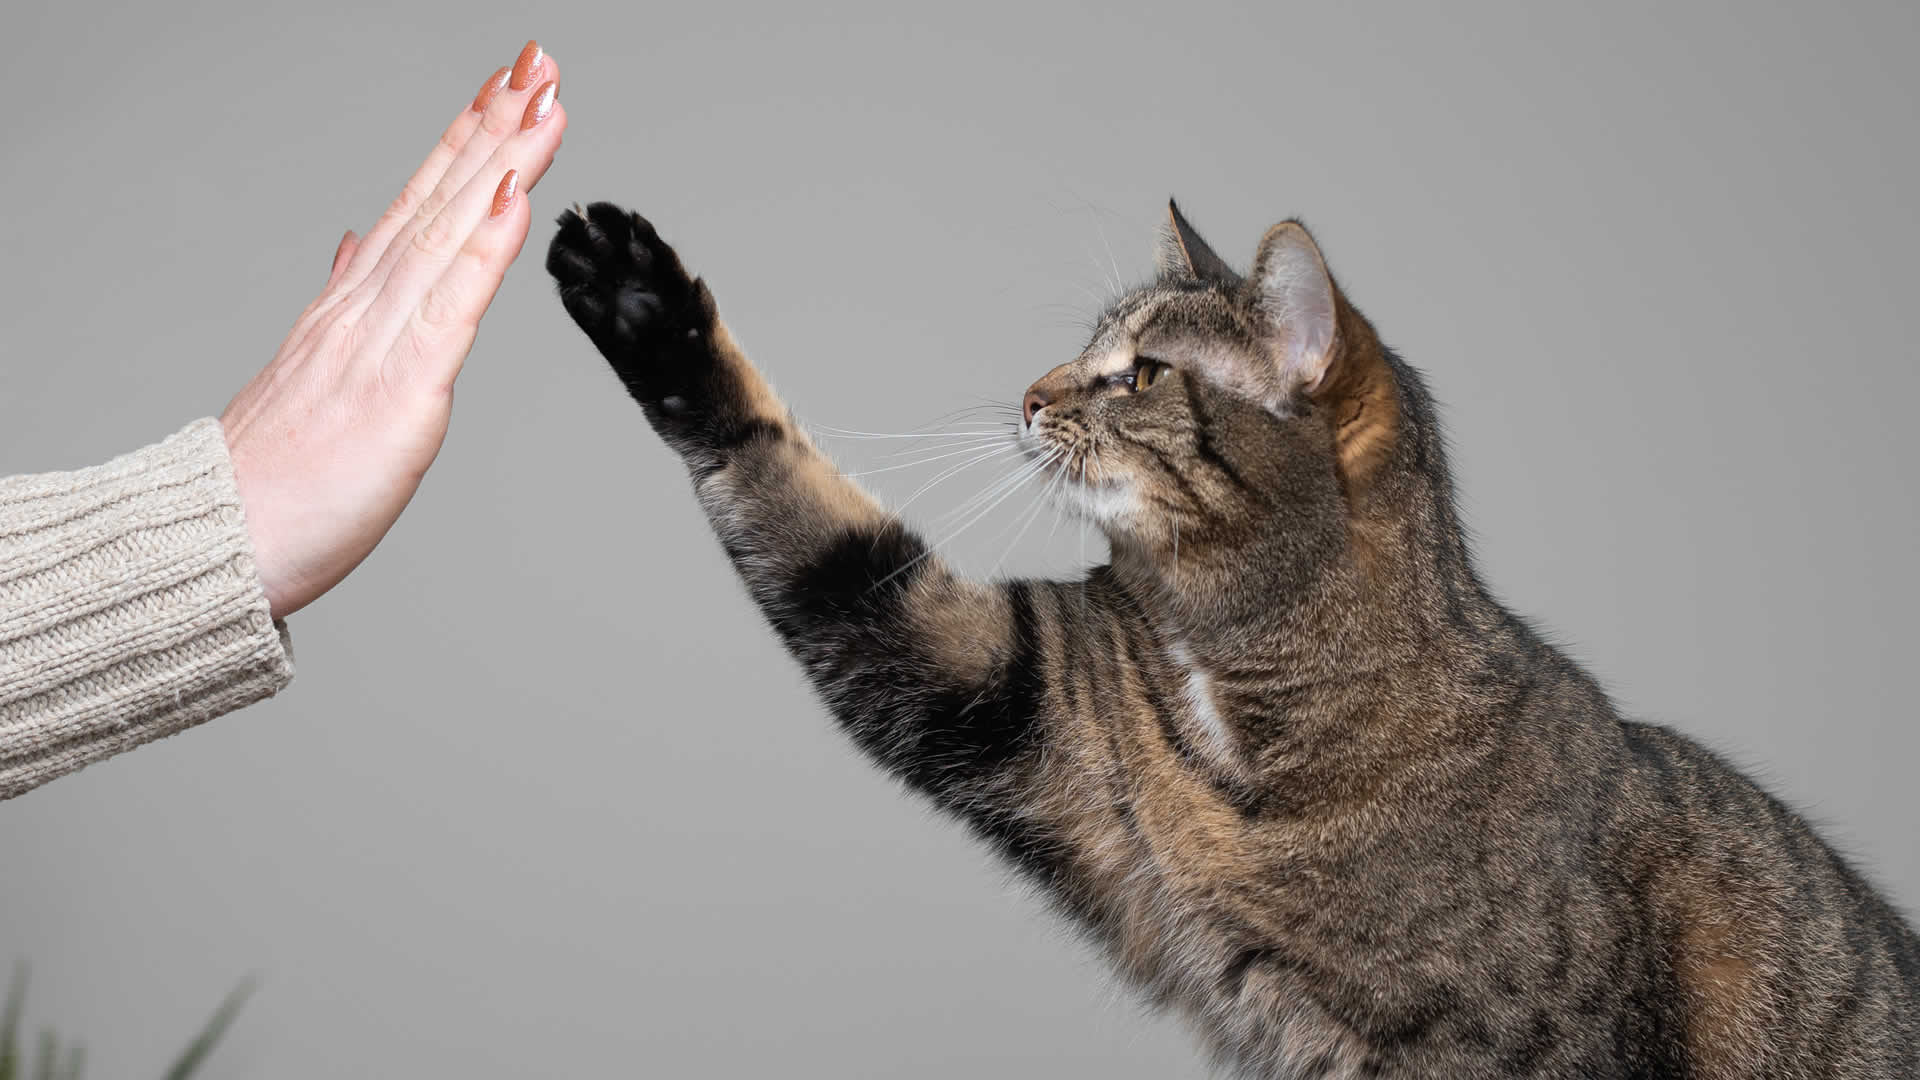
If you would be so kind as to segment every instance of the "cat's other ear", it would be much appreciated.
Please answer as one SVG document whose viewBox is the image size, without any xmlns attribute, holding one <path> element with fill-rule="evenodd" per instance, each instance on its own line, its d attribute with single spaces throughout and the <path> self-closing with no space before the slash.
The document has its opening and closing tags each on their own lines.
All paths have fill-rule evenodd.
<svg viewBox="0 0 1920 1080">
<path fill-rule="evenodd" d="M 1162 229 L 1157 251 L 1158 275 L 1163 279 L 1190 279 L 1213 282 L 1230 286 L 1237 285 L 1241 278 L 1205 243 L 1171 198 L 1168 204 L 1168 219 Z"/>
<path fill-rule="evenodd" d="M 1335 289 L 1318 246 L 1302 224 L 1289 220 L 1271 228 L 1260 241 L 1253 270 L 1254 306 L 1263 319 L 1286 392 L 1301 388 L 1310 394 L 1322 388 L 1333 359 L 1337 314 Z"/>
<path fill-rule="evenodd" d="M 1254 307 L 1264 325 L 1270 354 L 1276 363 L 1281 401 L 1301 391 L 1327 410 L 1332 421 L 1339 464 L 1351 495 L 1359 496 L 1398 438 L 1400 412 L 1394 377 L 1383 347 L 1370 324 L 1342 295 L 1330 275 L 1318 246 L 1301 223 L 1289 220 L 1270 229 L 1261 242 L 1249 286 Z"/>
</svg>

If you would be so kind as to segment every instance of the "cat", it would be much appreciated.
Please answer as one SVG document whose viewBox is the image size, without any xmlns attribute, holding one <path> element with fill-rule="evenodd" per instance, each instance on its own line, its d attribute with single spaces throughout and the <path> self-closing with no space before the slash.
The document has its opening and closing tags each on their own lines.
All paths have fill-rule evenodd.
<svg viewBox="0 0 1920 1080">
<path fill-rule="evenodd" d="M 1151 1002 L 1183 1016 L 1223 1070 L 1246 1077 L 1920 1077 L 1920 939 L 1797 815 L 1712 754 L 1669 729 L 1623 720 L 1594 680 L 1488 595 L 1463 541 L 1436 411 L 1420 375 L 1390 351 L 1336 285 L 1312 236 L 1295 220 L 1268 230 L 1245 277 L 1214 252 L 1170 202 L 1155 280 L 1110 307 L 1081 355 L 1037 380 L 1023 397 L 1018 444 L 1110 538 L 1111 560 L 1075 582 L 964 580 L 816 448 L 727 332 L 712 294 L 641 216 L 603 202 L 563 215 L 546 263 L 571 314 L 691 473 L 696 497 L 749 591 L 849 737 L 880 766 L 959 819 L 1032 880 Z"/>
</svg>

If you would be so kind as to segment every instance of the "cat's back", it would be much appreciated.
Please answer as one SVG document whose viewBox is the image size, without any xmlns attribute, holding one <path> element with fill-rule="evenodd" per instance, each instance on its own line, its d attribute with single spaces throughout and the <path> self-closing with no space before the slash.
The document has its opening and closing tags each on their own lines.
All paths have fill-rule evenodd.
<svg viewBox="0 0 1920 1080">
<path fill-rule="evenodd" d="M 1397 972 L 1394 982 L 1416 986 L 1425 968 L 1393 961 L 1429 954 L 1466 1019 L 1433 1023 L 1399 1064 L 1461 1068 L 1490 1054 L 1517 1074 L 1736 1077 L 1920 1077 L 1920 942 L 1903 918 L 1792 809 L 1701 745 L 1666 728 L 1624 720 L 1581 667 L 1530 634 L 1483 654 L 1483 670 L 1468 677 L 1461 728 L 1487 731 L 1431 800 L 1412 800 L 1382 819 L 1399 825 L 1366 845 L 1329 852 L 1328 893 L 1311 898 L 1320 918 L 1302 917 L 1328 971 Z M 1341 1014 L 1350 1022 L 1384 1001 L 1377 982 L 1331 979 L 1316 987 L 1321 994 L 1352 993 Z M 1548 1046 L 1532 1047 L 1529 1031 L 1555 1033 Z"/>
<path fill-rule="evenodd" d="M 1644 910 L 1675 1000 L 1647 1003 L 1654 1013 L 1670 1018 L 1700 1076 L 1920 1076 L 1920 941 L 1901 917 L 1797 813 L 1698 743 L 1660 726 L 1619 721 L 1624 767 L 1614 796 L 1622 829 L 1620 870 Z"/>
</svg>

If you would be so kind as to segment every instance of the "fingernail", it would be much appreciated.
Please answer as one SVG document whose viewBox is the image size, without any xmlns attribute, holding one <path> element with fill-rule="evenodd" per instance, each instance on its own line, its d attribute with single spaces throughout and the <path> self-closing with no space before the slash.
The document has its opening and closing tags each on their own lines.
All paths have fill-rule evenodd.
<svg viewBox="0 0 1920 1080">
<path fill-rule="evenodd" d="M 506 87 L 512 70 L 507 67 L 502 67 L 487 79 L 473 100 L 472 107 L 473 111 L 484 111 L 500 90 Z"/>
<path fill-rule="evenodd" d="M 504 176 L 496 190 L 489 214 L 489 220 L 497 219 L 504 215 L 511 206 L 517 193 L 517 185 L 518 177 L 517 170 L 510 169 Z"/>
<path fill-rule="evenodd" d="M 522 131 L 531 129 L 546 119 L 551 113 L 557 98 L 557 83 L 548 81 L 534 94 L 525 110 L 520 127 Z"/>
<path fill-rule="evenodd" d="M 534 77 L 543 65 L 545 54 L 536 41 L 530 40 L 520 53 L 512 69 L 509 86 L 515 91 L 526 90 L 533 82 Z"/>
</svg>

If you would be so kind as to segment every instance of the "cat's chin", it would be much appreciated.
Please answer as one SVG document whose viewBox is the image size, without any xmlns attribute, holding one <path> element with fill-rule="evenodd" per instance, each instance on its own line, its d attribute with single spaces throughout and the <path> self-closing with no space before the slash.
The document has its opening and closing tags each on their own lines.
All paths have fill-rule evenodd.
<svg viewBox="0 0 1920 1080">
<path fill-rule="evenodd" d="M 1141 501 L 1131 485 L 1122 483 L 1091 483 L 1070 477 L 1056 487 L 1051 497 L 1070 513 L 1094 524 L 1111 533 L 1130 533 L 1138 526 Z"/>
</svg>

